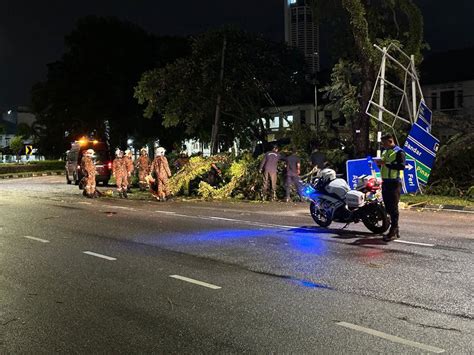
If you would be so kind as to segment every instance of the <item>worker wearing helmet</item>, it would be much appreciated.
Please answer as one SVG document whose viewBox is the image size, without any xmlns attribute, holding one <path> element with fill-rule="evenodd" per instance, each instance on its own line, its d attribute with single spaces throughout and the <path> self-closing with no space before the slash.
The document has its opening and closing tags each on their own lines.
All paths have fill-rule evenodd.
<svg viewBox="0 0 474 355">
<path fill-rule="evenodd" d="M 87 149 L 84 154 L 81 161 L 81 169 L 84 176 L 83 178 L 84 184 L 84 191 L 83 193 L 85 197 L 92 198 L 97 196 L 96 192 L 96 169 L 93 157 L 95 153 L 93 149 Z"/>
<path fill-rule="evenodd" d="M 134 169 L 133 161 L 132 158 L 132 154 L 131 150 L 127 149 L 125 152 L 124 157 L 127 173 L 127 192 L 130 193 L 131 191 L 132 181 L 132 177 Z"/>
<path fill-rule="evenodd" d="M 164 202 L 169 194 L 168 184 L 168 180 L 171 176 L 171 172 L 169 166 L 168 161 L 165 155 L 166 150 L 162 147 L 158 147 L 156 151 L 156 156 L 152 164 L 151 168 L 151 172 L 155 174 L 156 178 L 158 194 L 158 199 Z"/>
<path fill-rule="evenodd" d="M 140 151 L 140 156 L 137 160 L 135 166 L 138 171 L 139 179 L 139 183 L 140 191 L 145 191 L 147 187 L 146 176 L 149 174 L 150 170 L 150 161 L 148 155 L 147 149 L 143 147 Z"/>
<path fill-rule="evenodd" d="M 118 195 L 119 193 L 120 198 L 127 198 L 127 191 L 128 179 L 127 181 L 128 174 L 123 152 L 118 148 L 115 153 L 116 157 L 113 162 L 112 172 L 116 180 L 117 189 Z"/>
</svg>

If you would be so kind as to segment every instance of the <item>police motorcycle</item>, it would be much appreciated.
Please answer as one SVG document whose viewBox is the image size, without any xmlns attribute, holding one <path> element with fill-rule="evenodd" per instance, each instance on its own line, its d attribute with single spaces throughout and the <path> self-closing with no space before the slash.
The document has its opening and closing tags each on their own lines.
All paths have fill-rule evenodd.
<svg viewBox="0 0 474 355">
<path fill-rule="evenodd" d="M 313 219 L 318 225 L 325 228 L 329 226 L 333 221 L 347 224 L 362 222 L 370 231 L 376 234 L 382 234 L 390 227 L 390 221 L 382 201 L 380 194 L 381 183 L 375 177 L 364 175 L 359 177 L 356 189 L 352 190 L 344 179 L 337 178 L 335 170 L 330 169 L 322 169 L 314 176 L 314 171 L 307 175 L 310 179 L 302 180 L 300 195 L 310 202 L 310 212 Z"/>
</svg>

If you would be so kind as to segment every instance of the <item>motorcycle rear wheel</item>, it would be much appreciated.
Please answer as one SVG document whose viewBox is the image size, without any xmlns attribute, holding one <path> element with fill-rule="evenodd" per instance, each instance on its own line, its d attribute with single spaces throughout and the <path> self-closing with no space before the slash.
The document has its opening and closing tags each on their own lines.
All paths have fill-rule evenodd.
<svg viewBox="0 0 474 355">
<path fill-rule="evenodd" d="M 316 204 L 313 202 L 311 202 L 310 207 L 310 212 L 312 217 L 315 222 L 315 223 L 324 228 L 328 227 L 332 222 L 332 221 L 331 217 L 329 217 L 326 210 L 321 208 L 316 207 Z"/>
<path fill-rule="evenodd" d="M 376 234 L 381 234 L 388 230 L 390 224 L 390 220 L 385 209 L 382 205 L 378 204 L 373 204 L 368 206 L 367 205 L 367 210 L 364 214 L 362 221 L 365 226 L 372 232 Z"/>
</svg>

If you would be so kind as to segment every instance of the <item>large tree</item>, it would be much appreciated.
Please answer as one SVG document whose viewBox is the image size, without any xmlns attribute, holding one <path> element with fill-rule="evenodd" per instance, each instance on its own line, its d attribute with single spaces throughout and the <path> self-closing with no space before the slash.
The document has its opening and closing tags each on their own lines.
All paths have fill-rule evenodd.
<svg viewBox="0 0 474 355">
<path fill-rule="evenodd" d="M 221 120 L 219 122 L 219 134 L 221 146 L 229 145 L 236 137 L 243 143 L 257 140 L 266 141 L 266 130 L 265 119 L 269 116 L 263 108 L 278 105 L 298 102 L 306 85 L 305 80 L 305 65 L 304 58 L 299 52 L 284 45 L 266 40 L 261 36 L 234 29 L 226 28 L 205 33 L 193 39 L 191 55 L 165 67 L 144 73 L 135 90 L 135 96 L 141 104 L 145 104 L 144 115 L 150 117 L 158 113 L 163 115 L 165 127 L 181 126 L 185 129 L 188 136 L 210 142 L 212 127 L 215 121 L 216 103 L 220 95 Z M 223 52 L 225 47 L 223 73 L 221 80 Z"/>
<path fill-rule="evenodd" d="M 161 133 L 161 125 L 152 125 L 145 123 L 138 104 L 133 98 L 133 88 L 143 72 L 155 67 L 160 67 L 187 53 L 190 48 L 186 39 L 158 37 L 149 34 L 136 25 L 113 18 L 87 17 L 78 21 L 76 28 L 65 38 L 65 53 L 59 61 L 48 65 L 47 81 L 34 85 L 32 92 L 32 106 L 38 118 L 38 124 L 42 128 L 40 134 L 40 148 L 44 154 L 57 156 L 65 149 L 70 141 L 78 136 L 94 133 L 100 137 L 104 137 L 106 128 L 105 121 L 109 122 L 111 143 L 113 146 L 124 145 L 128 137 L 133 136 L 140 138 L 158 137 Z"/>
<path fill-rule="evenodd" d="M 355 96 L 359 105 L 358 112 L 352 118 L 352 130 L 356 154 L 362 156 L 369 152 L 369 132 L 370 122 L 369 117 L 364 113 L 370 98 L 372 89 L 376 79 L 380 56 L 372 45 L 380 41 L 397 40 L 408 54 L 414 54 L 417 62 L 421 61 L 421 53 L 423 42 L 423 18 L 419 9 L 412 0 L 307 0 L 312 4 L 314 13 L 317 20 L 322 22 L 326 20 L 330 21 L 331 17 L 336 16 L 341 20 L 336 23 L 340 30 L 332 31 L 337 43 L 345 43 L 345 47 L 335 51 L 339 56 L 355 63 L 360 69 L 361 82 L 357 85 L 358 90 Z M 343 92 L 339 96 L 347 98 L 347 92 Z M 337 82 L 333 82 L 332 88 L 340 86 Z M 340 72 L 341 65 L 334 68 Z"/>
</svg>

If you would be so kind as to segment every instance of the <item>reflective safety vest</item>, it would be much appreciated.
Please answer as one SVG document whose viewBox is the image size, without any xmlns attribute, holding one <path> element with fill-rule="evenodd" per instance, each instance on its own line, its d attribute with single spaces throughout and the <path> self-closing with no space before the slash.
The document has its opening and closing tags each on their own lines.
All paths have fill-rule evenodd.
<svg viewBox="0 0 474 355">
<path fill-rule="evenodd" d="M 403 170 L 391 169 L 384 164 L 381 168 L 381 174 L 382 180 L 399 180 L 403 179 Z M 382 160 L 387 164 L 391 164 L 396 163 L 397 153 L 403 150 L 398 146 L 393 147 L 393 148 L 385 150 L 382 155 Z"/>
</svg>

